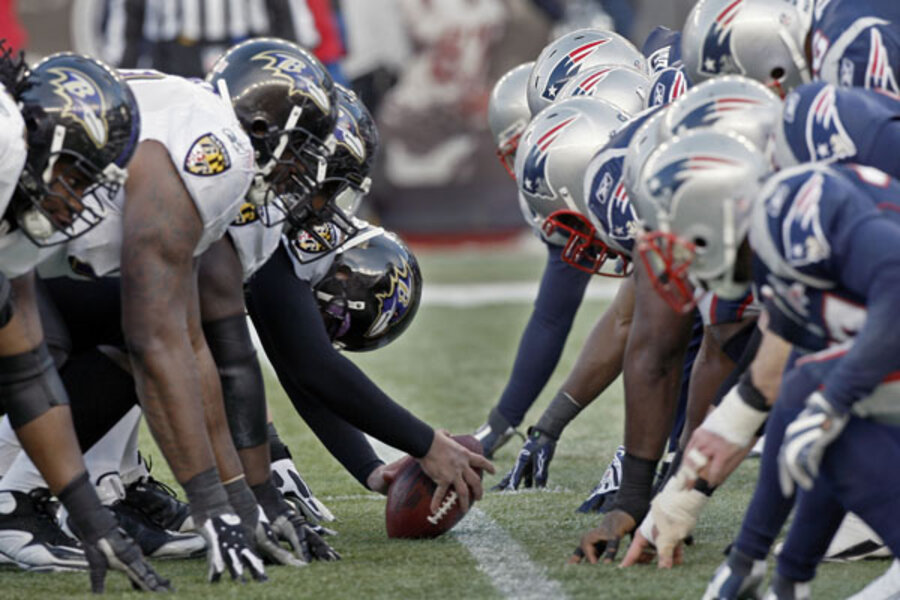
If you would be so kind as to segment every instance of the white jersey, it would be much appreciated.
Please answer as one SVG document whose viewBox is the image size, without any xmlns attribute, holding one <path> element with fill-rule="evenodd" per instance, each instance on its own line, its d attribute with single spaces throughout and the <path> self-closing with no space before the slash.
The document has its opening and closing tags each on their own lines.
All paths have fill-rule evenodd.
<svg viewBox="0 0 900 600">
<path fill-rule="evenodd" d="M 251 202 L 246 202 L 239 208 L 239 216 L 230 225 L 227 232 L 232 241 L 242 266 L 244 282 L 248 280 L 257 270 L 263 266 L 277 249 L 282 237 L 282 226 L 267 227 L 259 218 L 256 207 Z"/>
<path fill-rule="evenodd" d="M 250 141 L 242 129 L 228 100 L 220 98 L 205 83 L 167 75 L 154 71 L 122 70 L 122 74 L 136 97 L 141 119 L 141 140 L 156 140 L 164 145 L 202 220 L 204 230 L 193 255 L 198 256 L 223 235 L 237 214 L 251 183 L 254 172 L 254 155 Z M 68 244 L 69 261 L 95 276 L 114 274 L 119 269 L 122 237 L 122 209 L 126 201 L 124 187 L 111 202 L 112 206 L 104 220 L 91 230 Z M 181 215 L 169 215 L 169 219 L 178 219 Z"/>
</svg>

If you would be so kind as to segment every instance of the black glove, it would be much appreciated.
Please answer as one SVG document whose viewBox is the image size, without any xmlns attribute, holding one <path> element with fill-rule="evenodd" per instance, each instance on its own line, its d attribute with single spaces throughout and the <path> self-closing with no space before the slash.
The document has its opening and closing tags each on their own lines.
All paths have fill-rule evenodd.
<svg viewBox="0 0 900 600">
<path fill-rule="evenodd" d="M 267 580 L 262 560 L 253 552 L 244 534 L 242 523 L 237 515 L 230 513 L 225 513 L 208 519 L 201 525 L 199 532 L 205 538 L 207 545 L 208 578 L 209 582 L 217 582 L 227 568 L 233 580 L 239 578 L 244 582 L 243 571 L 246 566 L 254 580 L 261 581 Z"/>
<path fill-rule="evenodd" d="M 307 563 L 298 559 L 290 552 L 281 546 L 280 543 L 262 509 L 260 507 L 260 516 L 255 533 L 255 545 L 256 549 L 261 556 L 270 563 L 298 567 L 305 566 Z"/>
<path fill-rule="evenodd" d="M 313 530 L 308 521 L 292 510 L 278 516 L 271 524 L 273 530 L 277 536 L 288 542 L 297 557 L 307 563 L 313 560 L 333 561 L 341 558 L 339 554 Z"/>
<path fill-rule="evenodd" d="M 534 487 L 539 488 L 545 487 L 549 474 L 549 466 L 554 454 L 557 440 L 551 436 L 531 426 L 528 431 L 528 438 L 518 455 L 514 466 L 494 488 L 494 490 L 516 490 L 522 482 L 526 488 Z"/>
<path fill-rule="evenodd" d="M 84 551 L 88 563 L 92 593 L 103 593 L 107 571 L 111 568 L 125 573 L 131 581 L 134 588 L 146 591 L 171 591 L 170 582 L 158 575 L 142 555 L 139 546 L 118 527 L 92 544 L 84 542 Z"/>
</svg>

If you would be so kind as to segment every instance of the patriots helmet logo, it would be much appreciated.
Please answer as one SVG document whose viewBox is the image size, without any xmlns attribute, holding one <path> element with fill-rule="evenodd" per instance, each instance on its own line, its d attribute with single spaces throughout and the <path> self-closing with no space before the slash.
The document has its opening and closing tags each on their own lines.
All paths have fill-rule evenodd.
<svg viewBox="0 0 900 600">
<path fill-rule="evenodd" d="M 740 165 L 733 160 L 723 157 L 708 155 L 695 155 L 677 160 L 660 168 L 650 180 L 648 184 L 650 192 L 656 196 L 666 194 L 669 198 L 673 198 L 680 188 L 694 176 L 700 172 L 722 169 L 724 167 L 735 167 Z"/>
<path fill-rule="evenodd" d="M 882 32 L 876 27 L 871 27 L 870 35 L 869 55 L 865 78 L 865 87 L 871 89 L 881 89 L 895 94 L 899 92 L 894 69 L 888 49 L 883 39 Z"/>
<path fill-rule="evenodd" d="M 80 124 L 97 148 L 101 148 L 106 145 L 108 138 L 108 125 L 106 119 L 107 103 L 96 82 L 84 73 L 76 69 L 68 67 L 58 67 L 47 70 L 56 77 L 50 82 L 54 93 L 65 101 L 61 116 L 71 118 Z"/>
<path fill-rule="evenodd" d="M 523 168 L 521 185 L 524 192 L 548 200 L 556 199 L 556 193 L 548 180 L 546 171 L 548 152 L 554 143 L 568 127 L 578 119 L 577 114 L 564 119 L 560 122 L 551 121 L 549 130 L 543 132 L 536 129 L 532 134 L 537 138 L 537 142 L 531 147 L 525 159 Z"/>
<path fill-rule="evenodd" d="M 588 204 L 590 210 L 600 223 L 608 236 L 618 242 L 629 251 L 631 250 L 638 230 L 638 220 L 628 196 L 622 177 L 624 160 L 624 155 L 619 155 L 605 162 L 598 170 L 592 179 Z"/>
<path fill-rule="evenodd" d="M 336 144 L 342 146 L 361 164 L 366 160 L 366 149 L 359 131 L 359 126 L 354 116 L 342 106 L 339 106 L 338 117 L 334 132 Z"/>
<path fill-rule="evenodd" d="M 811 103 L 807 118 L 805 135 L 807 147 L 811 160 L 820 161 L 832 161 L 854 156 L 857 152 L 856 146 L 843 125 L 837 106 L 835 88 L 827 84 L 816 96 Z"/>
<path fill-rule="evenodd" d="M 375 295 L 379 305 L 379 314 L 365 335 L 369 337 L 374 337 L 383 333 L 388 327 L 397 323 L 407 314 L 413 294 L 413 270 L 404 256 L 399 265 L 394 265 L 390 275 L 388 289 Z"/>
<path fill-rule="evenodd" d="M 593 73 L 588 76 L 578 80 L 574 90 L 572 93 L 573 96 L 590 96 L 595 94 L 597 85 L 605 79 L 612 68 L 604 68 L 594 73 Z"/>
<path fill-rule="evenodd" d="M 558 94 L 568 81 L 578 73 L 585 59 L 592 55 L 598 48 L 610 42 L 610 38 L 602 38 L 585 43 L 565 54 L 556 64 L 548 77 L 540 96 L 549 101 L 555 100 Z"/>
<path fill-rule="evenodd" d="M 744 0 L 735 0 L 724 8 L 716 17 L 708 31 L 702 43 L 699 69 L 701 73 L 713 76 L 732 73 L 742 73 L 731 52 L 731 38 L 733 21 L 739 13 Z"/>
<path fill-rule="evenodd" d="M 330 99 L 323 89 L 316 85 L 310 85 L 310 82 L 315 81 L 319 78 L 319 74 L 308 64 L 293 53 L 282 50 L 267 50 L 254 55 L 251 60 L 258 60 L 266 63 L 263 69 L 269 71 L 278 79 L 288 82 L 290 86 L 289 95 L 299 94 L 308 98 L 314 102 L 322 112 L 329 113 L 331 106 Z"/>
<path fill-rule="evenodd" d="M 730 97 L 722 97 L 707 101 L 690 112 L 672 129 L 676 132 L 684 128 L 690 129 L 711 126 L 716 123 L 728 113 L 763 106 L 760 100 L 754 98 L 734 96 Z"/>
</svg>

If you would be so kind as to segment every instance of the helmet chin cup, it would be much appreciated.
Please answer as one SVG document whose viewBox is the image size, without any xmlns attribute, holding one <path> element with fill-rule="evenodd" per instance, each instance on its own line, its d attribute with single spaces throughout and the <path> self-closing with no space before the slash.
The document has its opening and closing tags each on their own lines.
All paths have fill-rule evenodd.
<svg viewBox="0 0 900 600">
<path fill-rule="evenodd" d="M 624 277 L 631 273 L 630 263 L 625 259 L 609 251 L 608 247 L 596 234 L 596 230 L 586 217 L 577 212 L 569 210 L 557 210 L 544 221 L 542 228 L 544 233 L 549 238 L 558 232 L 567 238 L 560 256 L 565 263 L 583 272 L 610 277 Z"/>
<path fill-rule="evenodd" d="M 515 161 L 516 153 L 521 135 L 521 131 L 507 140 L 497 149 L 496 153 L 498 158 L 509 176 L 515 181 Z"/>
<path fill-rule="evenodd" d="M 688 270 L 695 254 L 695 246 L 670 233 L 654 231 L 642 235 L 638 242 L 638 251 L 653 286 L 657 292 L 676 313 L 686 314 L 695 308 L 697 303 L 693 287 L 688 276 Z"/>
</svg>

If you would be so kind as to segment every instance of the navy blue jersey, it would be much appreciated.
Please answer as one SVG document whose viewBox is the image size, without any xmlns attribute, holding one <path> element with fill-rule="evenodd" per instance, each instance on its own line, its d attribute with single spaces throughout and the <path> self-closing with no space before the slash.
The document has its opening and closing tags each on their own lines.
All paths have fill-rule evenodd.
<svg viewBox="0 0 900 600">
<path fill-rule="evenodd" d="M 681 96 L 685 94 L 690 87 L 690 82 L 685 72 L 683 65 L 679 65 L 666 68 L 655 73 L 651 81 L 650 90 L 646 102 L 647 108 L 668 105 Z"/>
<path fill-rule="evenodd" d="M 648 36 L 641 49 L 642 54 L 648 59 L 648 65 L 651 75 L 668 67 L 680 65 L 682 61 L 681 54 L 681 32 L 658 26 Z"/>
<path fill-rule="evenodd" d="M 838 166 L 806 165 L 777 174 L 768 183 L 751 219 L 750 240 L 755 254 L 754 282 L 770 315 L 770 329 L 797 347 L 807 351 L 846 351 L 848 361 L 826 381 L 826 397 L 837 405 L 848 406 L 873 390 L 888 373 L 900 369 L 900 351 L 888 352 L 876 347 L 882 343 L 898 344 L 900 325 L 892 308 L 900 297 L 900 182 L 875 169 L 856 165 Z M 897 280 L 896 290 L 887 287 Z M 891 316 L 884 315 L 886 305 Z"/>
<path fill-rule="evenodd" d="M 896 0 L 819 0 L 814 10 L 811 41 L 812 59 L 812 70 L 814 78 L 845 87 L 877 88 L 900 94 L 897 81 L 900 76 L 900 3 Z"/>
<path fill-rule="evenodd" d="M 876 167 L 896 178 L 900 178 L 900 111 L 900 97 L 886 92 L 854 88 L 840 88 L 822 81 L 801 86 L 789 94 L 785 100 L 782 122 L 782 129 L 779 133 L 779 145 L 785 145 L 793 162 L 853 162 Z"/>
</svg>

